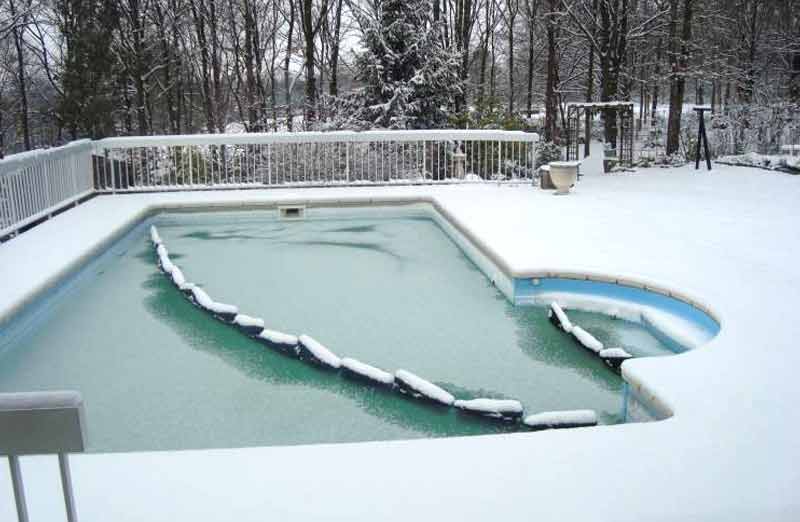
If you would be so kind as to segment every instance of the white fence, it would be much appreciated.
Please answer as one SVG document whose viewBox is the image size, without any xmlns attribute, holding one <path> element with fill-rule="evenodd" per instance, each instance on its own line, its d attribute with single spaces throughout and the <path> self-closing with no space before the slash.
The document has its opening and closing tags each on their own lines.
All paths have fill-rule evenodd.
<svg viewBox="0 0 800 522">
<path fill-rule="evenodd" d="M 14 155 L 0 161 L 0 237 L 6 236 L 70 203 L 94 192 L 110 193 L 143 191 L 200 190 L 251 187 L 349 185 L 406 183 L 446 183 L 489 180 L 494 181 L 530 179 L 534 176 L 536 134 L 517 131 L 453 130 L 424 131 L 312 132 L 135 137 L 109 138 L 92 142 L 85 140 L 62 147 Z"/>
<path fill-rule="evenodd" d="M 61 207 L 76 202 L 92 193 L 95 189 L 92 171 L 91 156 L 93 145 L 90 140 L 80 140 L 58 148 L 38 150 L 12 155 L 0 161 L 0 237 L 7 235 L 31 223 L 48 216 Z"/>
<path fill-rule="evenodd" d="M 529 178 L 533 175 L 535 134 L 513 131 L 386 131 L 317 133 L 313 132 L 257 134 L 172 136 L 133 138 L 110 138 L 95 142 L 95 153 L 99 158 L 96 186 L 103 191 L 179 190 L 221 188 L 244 186 L 418 183 Z"/>
</svg>

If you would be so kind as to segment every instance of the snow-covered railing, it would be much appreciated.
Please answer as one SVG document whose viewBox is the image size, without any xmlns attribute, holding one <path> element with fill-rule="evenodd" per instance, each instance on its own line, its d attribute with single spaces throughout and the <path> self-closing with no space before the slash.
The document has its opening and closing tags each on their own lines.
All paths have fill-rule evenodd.
<svg viewBox="0 0 800 522">
<path fill-rule="evenodd" d="M 341 185 L 444 182 L 531 179 L 534 172 L 534 148 L 539 135 L 517 131 L 474 130 L 434 130 L 430 131 L 402 131 L 263 133 L 109 138 L 95 142 L 97 189 L 112 192 L 296 185 Z"/>
<path fill-rule="evenodd" d="M 91 140 L 81 140 L 59 147 L 14 154 L 0 161 L 0 237 L 6 236 L 27 225 L 48 216 L 63 206 L 77 201 L 93 192 L 94 184 L 92 177 L 91 152 L 93 146 Z"/>
</svg>

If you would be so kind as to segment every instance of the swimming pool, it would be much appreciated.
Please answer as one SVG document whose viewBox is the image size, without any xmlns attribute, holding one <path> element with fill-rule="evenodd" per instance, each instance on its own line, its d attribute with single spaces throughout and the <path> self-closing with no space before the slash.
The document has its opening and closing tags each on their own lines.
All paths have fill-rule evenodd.
<svg viewBox="0 0 800 522">
<path fill-rule="evenodd" d="M 332 375 L 267 349 L 228 326 L 215 322 L 188 302 L 158 270 L 146 230 L 149 223 L 156 223 L 175 263 L 217 299 L 237 304 L 243 313 L 264 318 L 268 327 L 297 334 L 308 333 L 338 353 L 390 370 L 404 368 L 430 379 L 460 398 L 479 396 L 520 399 L 528 411 L 585 408 L 597 410 L 601 423 L 619 423 L 622 406 L 622 379 L 551 325 L 541 307 L 513 306 L 445 233 L 422 204 L 375 208 L 311 208 L 303 221 L 280 220 L 275 210 L 224 212 L 162 213 L 140 224 L 48 297 L 37 302 L 5 329 L 0 350 L 0 391 L 71 388 L 81 391 L 86 402 L 90 451 L 120 451 L 317 443 L 498 433 L 519 427 L 444 410 Z M 635 355 L 658 355 L 671 352 L 642 326 L 596 314 L 571 311 L 570 316 L 608 346 L 622 346 Z"/>
</svg>

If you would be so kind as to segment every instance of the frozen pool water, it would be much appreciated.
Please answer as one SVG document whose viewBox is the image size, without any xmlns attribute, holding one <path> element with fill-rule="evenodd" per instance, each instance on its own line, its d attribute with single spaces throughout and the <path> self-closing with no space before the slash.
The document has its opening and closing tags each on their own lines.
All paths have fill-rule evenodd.
<svg viewBox="0 0 800 522">
<path fill-rule="evenodd" d="M 90 451 L 120 451 L 317 443 L 496 433 L 517 428 L 418 403 L 387 391 L 367 387 L 275 353 L 193 307 L 157 268 L 146 225 L 155 222 L 174 262 L 216 300 L 238 305 L 242 313 L 263 318 L 268 328 L 295 334 L 308 333 L 337 353 L 389 370 L 407 369 L 444 387 L 458 398 L 488 397 L 520 399 L 528 412 L 564 409 L 595 409 L 602 423 L 620 422 L 622 379 L 548 322 L 544 308 L 512 306 L 435 223 L 421 206 L 376 209 L 308 209 L 306 221 L 280 221 L 275 210 L 160 214 L 134 229 L 47 299 L 42 299 L 0 334 L 0 391 L 75 389 L 81 391 L 86 403 Z M 658 355 L 670 352 L 639 325 L 588 313 L 570 312 L 570 317 L 608 346 L 621 346 L 635 355 Z"/>
</svg>

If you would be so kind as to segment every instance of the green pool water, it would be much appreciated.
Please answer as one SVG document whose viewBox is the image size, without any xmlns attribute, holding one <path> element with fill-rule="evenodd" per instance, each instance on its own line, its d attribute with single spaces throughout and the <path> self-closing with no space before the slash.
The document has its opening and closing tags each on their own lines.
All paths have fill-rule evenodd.
<svg viewBox="0 0 800 522">
<path fill-rule="evenodd" d="M 500 433 L 519 429 L 410 400 L 392 392 L 368 387 L 272 351 L 193 307 L 157 268 L 145 226 L 156 223 L 173 261 L 182 268 L 188 280 L 201 285 L 215 300 L 238 305 L 242 313 L 264 318 L 268 328 L 315 337 L 340 356 L 353 357 L 390 371 L 405 368 L 442 386 L 461 399 L 482 396 L 520 399 L 529 413 L 558 409 L 590 408 L 596 410 L 602 423 L 620 422 L 622 379 L 549 323 L 543 308 L 513 307 L 420 207 L 384 209 L 310 209 L 306 221 L 278 221 L 276 211 L 257 211 L 160 214 L 135 229 L 48 298 L 44 299 L 0 334 L 0 391 L 76 389 L 84 395 L 91 452 L 302 444 Z M 609 346 L 621 346 L 639 355 L 668 353 L 659 342 L 638 325 L 594 314 L 571 312 L 571 318 Z"/>
</svg>

